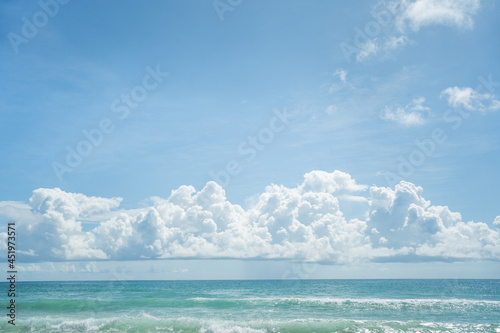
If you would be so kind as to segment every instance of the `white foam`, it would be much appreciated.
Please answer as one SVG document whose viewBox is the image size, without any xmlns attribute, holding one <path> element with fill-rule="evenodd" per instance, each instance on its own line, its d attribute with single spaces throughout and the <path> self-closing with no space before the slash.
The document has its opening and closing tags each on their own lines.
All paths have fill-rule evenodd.
<svg viewBox="0 0 500 333">
<path fill-rule="evenodd" d="M 52 329 L 62 331 L 98 331 L 106 325 L 113 321 L 115 319 L 107 319 L 107 320 L 92 318 L 86 318 L 88 319 L 74 320 L 67 320 L 60 322 L 62 323 L 51 325 L 47 325 Z"/>
<path fill-rule="evenodd" d="M 320 318 L 315 317 L 299 318 L 293 320 L 264 318 L 257 319 L 248 317 L 244 320 L 224 320 L 219 318 L 193 317 L 164 317 L 158 314 L 153 315 L 145 312 L 135 315 L 121 315 L 112 317 L 83 319 L 74 319 L 62 317 L 32 317 L 29 321 L 33 332 L 104 332 L 112 333 L 121 331 L 128 332 L 137 332 L 136 324 L 141 326 L 145 323 L 155 323 L 148 327 L 154 331 L 187 332 L 196 331 L 200 333 L 249 333 L 278 332 L 291 328 L 295 330 L 313 326 L 318 323 L 321 330 L 337 327 L 350 327 L 352 332 L 369 332 L 369 327 L 375 327 L 385 332 L 401 332 L 400 328 L 394 327 L 394 325 L 403 327 L 406 332 L 440 332 L 444 331 L 461 332 L 474 332 L 483 331 L 500 333 L 496 324 L 475 324 L 419 321 L 367 320 Z M 120 331 L 115 327 L 121 327 Z"/>
<path fill-rule="evenodd" d="M 500 307 L 500 301 L 486 300 L 454 299 L 437 299 L 433 298 L 425 299 L 399 299 L 365 298 L 344 298 L 322 297 L 260 297 L 238 298 L 225 298 L 195 297 L 188 300 L 201 301 L 233 301 L 237 302 L 242 301 L 259 302 L 257 301 L 270 302 L 289 302 L 306 303 L 333 304 L 344 305 L 348 303 L 369 304 L 373 304 L 390 306 L 411 305 L 420 306 L 451 305 L 455 306 L 462 305 L 496 306 Z"/>
<path fill-rule="evenodd" d="M 199 330 L 199 333 L 265 333 L 268 331 L 264 329 L 257 329 L 248 327 L 240 326 L 237 325 L 233 326 L 225 324 L 213 324 L 208 327 L 207 328 L 203 327 Z"/>
</svg>

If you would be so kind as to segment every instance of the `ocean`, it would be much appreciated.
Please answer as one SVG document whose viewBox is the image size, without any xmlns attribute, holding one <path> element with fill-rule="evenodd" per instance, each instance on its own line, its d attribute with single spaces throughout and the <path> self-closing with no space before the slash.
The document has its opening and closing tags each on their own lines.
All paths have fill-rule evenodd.
<svg viewBox="0 0 500 333">
<path fill-rule="evenodd" d="M 500 332 L 500 280 L 255 280 L 251 281 L 103 281 L 81 282 L 17 282 L 15 326 L 8 324 L 6 315 L 0 324 L 0 332 L 229 332 L 417 332 Z M 1 283 L 0 287 L 7 288 L 5 283 Z"/>
</svg>

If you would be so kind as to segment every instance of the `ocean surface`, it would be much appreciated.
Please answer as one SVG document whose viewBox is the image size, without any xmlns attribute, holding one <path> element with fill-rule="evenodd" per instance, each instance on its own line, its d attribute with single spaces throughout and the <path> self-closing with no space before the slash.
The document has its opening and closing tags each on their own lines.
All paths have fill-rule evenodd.
<svg viewBox="0 0 500 333">
<path fill-rule="evenodd" d="M 8 325 L 6 315 L 0 324 L 0 332 L 242 332 L 500 332 L 500 280 L 272 280 L 260 281 L 109 281 L 87 282 L 18 282 L 16 288 L 16 326 Z M 0 287 L 6 290 L 8 285 L 1 282 Z"/>
</svg>

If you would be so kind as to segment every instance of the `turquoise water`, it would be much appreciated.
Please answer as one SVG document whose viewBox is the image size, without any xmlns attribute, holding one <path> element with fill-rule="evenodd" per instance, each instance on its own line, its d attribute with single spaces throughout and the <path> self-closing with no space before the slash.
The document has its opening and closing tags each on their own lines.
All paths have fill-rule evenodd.
<svg viewBox="0 0 500 333">
<path fill-rule="evenodd" d="M 15 328 L 7 324 L 7 316 L 0 324 L 0 331 L 25 332 L 262 332 L 500 332 L 500 280 L 272 280 L 268 281 L 109 281 L 87 282 L 17 282 L 17 316 Z M 6 289 L 6 283 L 1 283 L 0 287 Z"/>
</svg>

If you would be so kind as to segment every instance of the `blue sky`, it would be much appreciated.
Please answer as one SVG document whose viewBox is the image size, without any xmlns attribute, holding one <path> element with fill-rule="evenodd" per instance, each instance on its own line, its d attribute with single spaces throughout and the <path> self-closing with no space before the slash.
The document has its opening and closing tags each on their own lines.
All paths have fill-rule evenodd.
<svg viewBox="0 0 500 333">
<path fill-rule="evenodd" d="M 128 260 L 181 257 L 195 260 L 210 252 L 200 264 L 213 272 L 213 258 L 232 258 L 245 267 L 254 267 L 247 260 L 259 259 L 261 273 L 273 259 L 321 261 L 328 269 L 370 265 L 397 267 L 406 261 L 410 271 L 429 261 L 425 276 L 443 261 L 452 263 L 440 272 L 446 277 L 464 262 L 485 268 L 487 277 L 499 273 L 500 178 L 497 173 L 500 165 L 500 84 L 498 32 L 500 28 L 500 11 L 494 1 L 463 0 L 459 1 L 347 2 L 319 1 L 196 1 L 108 2 L 74 1 L 2 2 L 0 133 L 2 141 L 0 175 L 0 221 L 18 219 L 19 228 L 51 234 L 32 249 L 20 238 L 25 261 L 40 268 L 25 271 L 27 280 L 46 269 L 46 279 L 57 278 L 44 261 L 83 265 L 94 260 L 114 260 L 116 267 L 135 265 Z M 181 206 L 186 216 L 193 213 L 187 201 L 176 202 L 170 193 L 180 187 L 194 196 L 205 188 L 213 194 L 191 228 L 177 220 L 173 211 Z M 314 207 L 316 216 L 301 217 L 300 213 L 269 211 L 271 198 L 286 206 L 294 196 Z M 349 240 L 352 252 L 338 253 L 334 235 L 352 234 L 351 226 L 358 226 L 359 238 Z M 140 240 L 118 236 L 125 230 L 111 224 L 120 221 L 144 233 Z M 249 234 L 260 238 L 240 253 L 231 240 Z M 462 231 L 463 253 L 453 258 L 452 237 Z M 253 230 L 227 229 L 228 221 L 242 219 L 253 225 Z M 312 226 L 328 214 L 343 217 L 324 226 L 330 233 Z M 131 253 L 132 244 L 150 249 L 155 254 Z M 269 251 L 252 253 L 265 238 Z M 321 254 L 323 236 L 329 239 L 331 249 Z M 110 243 L 120 240 L 129 246 L 123 249 L 111 248 Z M 411 238 L 404 232 L 417 215 Z M 180 229 L 177 242 L 164 235 Z M 159 222 L 152 223 L 151 208 L 157 209 Z M 297 223 L 304 224 L 304 235 L 297 237 Z M 153 265 L 172 265 L 170 261 L 159 260 Z M 188 243 L 189 234 L 203 243 Z M 217 181 L 221 188 L 205 185 L 210 181 Z M 258 228 L 265 228 L 270 234 L 262 237 Z M 199 273 L 186 274 L 182 278 L 195 278 Z M 270 184 L 284 185 L 279 189 L 266 187 Z M 225 207 L 221 216 L 214 207 Z M 188 269 L 199 267 L 188 260 Z M 215 247 L 202 247 L 204 240 Z"/>
</svg>

